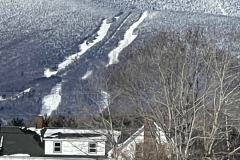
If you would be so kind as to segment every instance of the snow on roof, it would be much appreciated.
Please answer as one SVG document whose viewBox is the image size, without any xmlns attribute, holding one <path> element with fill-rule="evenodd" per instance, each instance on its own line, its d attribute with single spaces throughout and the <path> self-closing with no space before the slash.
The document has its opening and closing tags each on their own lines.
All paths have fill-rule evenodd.
<svg viewBox="0 0 240 160">
<path fill-rule="evenodd" d="M 165 143 L 168 143 L 166 136 L 162 129 L 159 125 L 156 125 L 158 124 L 154 122 L 154 126 L 156 127 L 156 133 L 158 137 L 159 139 L 160 137 L 160 142 L 163 143 L 161 142 Z"/>
<path fill-rule="evenodd" d="M 30 127 L 25 129 L 35 132 L 40 136 L 41 136 L 41 130 L 43 129 L 38 129 L 34 127 Z M 24 129 L 26 127 L 21 128 Z"/>
<path fill-rule="evenodd" d="M 121 147 L 122 147 L 126 145 L 135 139 L 138 135 L 144 131 L 144 126 L 143 126 L 140 128 L 131 136 L 125 141 L 122 143 L 118 145 Z"/>
<path fill-rule="evenodd" d="M 121 150 L 125 148 L 123 147 L 125 147 L 132 142 L 135 141 L 136 137 L 140 135 L 143 131 L 144 133 L 144 124 L 142 127 L 137 130 L 134 134 L 127 139 L 127 140 L 120 144 L 118 144 L 118 148 Z M 157 142 L 164 143 L 168 143 L 168 141 L 165 134 L 162 129 L 158 124 L 154 122 L 154 124 L 153 122 L 155 128 L 156 128 L 155 132 L 157 136 L 156 139 L 159 141 Z M 110 157 L 113 151 L 112 149 L 108 152 L 108 156 Z M 136 143 L 138 143 L 137 140 Z"/>
<path fill-rule="evenodd" d="M 57 132 L 58 133 L 67 134 L 95 134 L 106 135 L 106 136 L 110 134 L 112 134 L 110 130 L 102 130 L 98 129 L 96 130 L 75 129 L 68 129 L 65 128 L 61 129 L 47 129 L 44 135 L 44 138 L 51 137 L 56 137 Z M 117 131 L 113 131 L 113 135 L 116 141 L 117 141 L 118 137 L 120 136 L 121 132 Z"/>
<path fill-rule="evenodd" d="M 121 149 L 122 149 L 130 143 L 135 140 L 136 137 L 144 131 L 144 125 L 140 128 L 131 136 L 125 141 L 122 143 L 118 144 L 118 148 Z M 107 153 L 110 158 L 113 151 L 112 149 Z"/>
<path fill-rule="evenodd" d="M 93 134 L 98 135 L 96 134 L 101 135 L 97 137 L 103 137 L 101 138 L 106 139 L 104 138 L 110 135 L 113 135 L 114 138 L 116 142 L 117 142 L 119 135 L 120 137 L 121 132 L 119 131 L 114 130 L 113 133 L 111 130 L 101 129 L 95 129 L 97 130 L 91 129 L 79 129 L 61 128 L 45 128 L 37 129 L 33 127 L 28 127 L 30 128 L 24 127 L 20 127 L 20 129 L 26 129 L 35 132 L 41 137 L 41 142 L 43 138 L 54 138 L 58 137 L 58 134 L 69 134 L 71 136 L 70 134 L 77 134 L 86 135 L 86 138 L 89 135 Z M 41 132 L 43 129 L 46 130 L 44 134 L 45 135 L 41 135 Z"/>
<path fill-rule="evenodd" d="M 6 155 L 2 155 L 5 156 L 11 156 L 24 157 L 31 157 L 29 156 L 31 155 L 27 154 L 17 153 L 19 154 Z"/>
</svg>

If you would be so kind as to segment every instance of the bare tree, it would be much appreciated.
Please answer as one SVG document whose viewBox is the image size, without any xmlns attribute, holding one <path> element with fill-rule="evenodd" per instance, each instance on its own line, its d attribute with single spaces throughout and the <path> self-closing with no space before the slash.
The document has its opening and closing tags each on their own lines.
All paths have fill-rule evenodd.
<svg viewBox="0 0 240 160">
<path fill-rule="evenodd" d="M 186 35 L 181 35 L 177 33 L 161 33 L 153 38 L 135 53 L 136 51 L 132 48 L 125 50 L 122 59 L 124 66 L 119 67 L 117 66 L 113 67 L 112 75 L 109 81 L 112 90 L 117 89 L 122 91 L 122 93 L 128 96 L 127 100 L 136 106 L 140 107 L 143 112 L 148 111 L 152 112 L 155 121 L 164 131 L 173 147 L 177 159 L 183 159 L 223 157 L 229 157 L 239 144 L 231 145 L 229 140 L 230 134 L 228 126 L 237 127 L 230 123 L 231 119 L 237 118 L 232 114 L 240 111 L 234 106 L 239 105 L 240 70 L 238 59 L 226 50 L 220 50 L 214 41 L 208 41 L 203 37 L 203 33 L 200 28 L 194 28 L 187 31 Z M 225 142 L 227 147 L 223 146 Z M 221 144 L 220 148 L 217 144 Z"/>
</svg>

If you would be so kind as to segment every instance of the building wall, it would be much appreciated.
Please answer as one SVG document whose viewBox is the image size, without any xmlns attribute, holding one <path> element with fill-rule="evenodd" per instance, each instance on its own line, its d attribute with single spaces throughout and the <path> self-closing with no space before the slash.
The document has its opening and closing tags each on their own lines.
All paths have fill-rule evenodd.
<svg viewBox="0 0 240 160">
<path fill-rule="evenodd" d="M 90 140 L 84 140 L 84 141 L 80 139 L 76 140 L 66 139 L 54 139 L 46 140 L 45 138 L 45 155 L 99 155 L 97 156 L 105 155 L 105 141 L 100 141 L 94 140 L 88 139 Z M 96 147 L 97 151 L 96 153 L 89 153 L 89 143 L 96 143 Z M 56 152 L 54 152 L 54 143 L 56 142 L 60 142 L 61 144 L 61 151 L 60 153 Z"/>
<path fill-rule="evenodd" d="M 118 159 L 126 160 L 124 159 L 133 160 L 135 158 L 136 148 L 137 144 L 142 144 L 144 141 L 144 132 L 142 128 L 137 134 L 135 134 L 126 141 L 128 143 L 125 143 L 127 144 L 122 148 L 121 153 L 118 157 Z M 130 141 L 128 142 L 127 141 Z"/>
</svg>

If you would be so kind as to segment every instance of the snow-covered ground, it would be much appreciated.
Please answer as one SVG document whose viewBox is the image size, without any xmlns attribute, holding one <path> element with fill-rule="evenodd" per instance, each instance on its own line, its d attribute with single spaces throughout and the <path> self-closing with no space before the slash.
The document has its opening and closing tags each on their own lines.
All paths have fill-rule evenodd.
<svg viewBox="0 0 240 160">
<path fill-rule="evenodd" d="M 48 68 L 46 68 L 44 72 L 44 76 L 48 78 L 52 76 L 53 75 L 55 75 L 59 72 L 57 71 L 53 71 Z"/>
<path fill-rule="evenodd" d="M 26 89 L 23 91 L 15 95 L 17 96 L 14 97 L 19 98 L 25 94 L 30 92 L 31 90 L 31 88 L 27 88 L 29 89 Z"/>
<path fill-rule="evenodd" d="M 88 50 L 96 44 L 104 39 L 105 35 L 106 36 L 111 25 L 111 23 L 107 23 L 107 19 L 104 19 L 102 22 L 102 23 L 99 30 L 98 29 L 97 35 L 93 41 L 91 42 L 90 42 L 87 40 L 86 40 L 80 45 L 79 46 L 80 52 L 79 52 L 68 57 L 62 62 L 59 65 L 58 63 L 58 67 L 56 71 L 51 71 L 50 69 L 46 69 L 44 72 L 45 77 L 52 77 L 50 76 L 55 75 L 60 71 L 64 69 L 78 59 Z"/>
<path fill-rule="evenodd" d="M 31 157 L 29 156 L 31 155 L 27 154 L 17 153 L 19 154 L 6 155 L 2 155 L 5 156 L 9 156 L 12 157 L 10 156 L 17 157 Z M 18 158 L 21 159 L 25 159 L 23 158 Z M 11 159 L 13 158 L 8 158 Z"/>
<path fill-rule="evenodd" d="M 239 31 L 238 18 L 230 16 L 240 16 L 240 0 L 234 0 L 141 0 L 91 0 L 71 1 L 65 0 L 61 1 L 55 0 L 50 1 L 44 0 L 14 0 L 12 1 L 0 0 L 0 21 L 5 25 L 0 25 L 2 43 L 0 43 L 0 48 L 4 48 L 0 55 L 1 77 L 0 91 L 13 90 L 19 86 L 36 86 L 30 96 L 24 99 L 20 97 L 29 91 L 28 89 L 22 92 L 14 93 L 10 95 L 0 95 L 0 107 L 13 106 L 11 110 L 4 109 L 3 116 L 8 114 L 11 118 L 12 112 L 23 106 L 26 108 L 37 107 L 32 111 L 29 108 L 29 112 L 36 112 L 43 106 L 42 113 L 47 113 L 49 114 L 61 104 L 61 109 L 70 110 L 76 106 L 79 106 L 78 96 L 67 98 L 63 98 L 58 92 L 55 96 L 50 94 L 44 97 L 42 93 L 52 90 L 49 86 L 56 85 L 59 81 L 53 79 L 58 77 L 53 77 L 48 79 L 42 78 L 43 72 L 45 77 L 50 77 L 54 74 L 65 78 L 69 83 L 63 83 L 70 93 L 62 93 L 65 95 L 73 94 L 76 81 L 82 88 L 89 87 L 87 80 L 97 77 L 92 75 L 100 71 L 104 72 L 107 71 L 105 67 L 119 62 L 119 55 L 122 50 L 134 41 L 136 44 L 149 34 L 154 34 L 158 31 L 163 32 L 170 31 L 183 33 L 188 28 L 198 26 L 203 29 L 207 36 L 215 32 L 217 41 L 230 35 L 229 29 Z M 80 44 L 78 42 L 85 37 L 90 37 L 89 39 Z M 216 16 L 208 14 L 198 14 L 200 13 L 209 13 L 229 16 Z M 56 70 L 52 70 L 48 67 L 44 69 L 44 67 L 56 65 Z M 42 99 L 43 104 L 35 103 L 38 98 Z M 216 31 L 211 33 L 211 27 L 216 26 Z M 74 76 L 77 80 L 72 82 L 68 81 Z M 239 39 L 231 46 L 238 46 Z M 76 59 L 78 63 L 69 67 Z M 23 70 L 24 72 L 23 77 L 18 77 Z M 144 10 L 148 10 L 148 12 L 140 15 Z M 101 100 L 104 104 L 104 95 Z M 77 82 L 83 80 L 83 84 Z M 79 49 L 75 46 L 79 44 Z M 67 57 L 63 61 L 62 57 Z M 137 33 L 133 30 L 138 29 Z M 224 40 L 222 43 L 227 45 Z M 236 47 L 235 52 L 239 51 Z M 94 5 L 90 4 L 94 1 Z M 131 12 L 130 16 L 126 17 Z M 114 14 L 116 17 L 112 18 Z M 45 84 L 49 82 L 50 85 Z"/>
<path fill-rule="evenodd" d="M 107 66 L 118 63 L 118 57 L 120 52 L 126 47 L 130 44 L 136 39 L 138 35 L 133 33 L 136 28 L 142 23 L 147 16 L 147 11 L 145 11 L 141 16 L 138 21 L 137 21 L 132 25 L 130 27 L 125 33 L 124 35 L 124 39 L 120 41 L 118 47 L 112 50 L 108 55 L 109 59 L 109 64 L 108 62 Z"/>
<path fill-rule="evenodd" d="M 107 42 L 111 41 L 111 39 L 115 37 L 115 36 L 125 23 L 128 19 L 130 17 L 131 13 L 124 19 L 124 20 L 121 24 L 117 29 L 115 33 L 111 36 L 112 37 L 108 39 L 106 43 L 109 43 Z"/>
<path fill-rule="evenodd" d="M 0 97 L 0 101 L 5 101 L 6 99 L 1 96 Z"/>
<path fill-rule="evenodd" d="M 85 80 L 91 76 L 93 72 L 92 70 L 88 70 L 81 78 L 83 80 Z"/>
<path fill-rule="evenodd" d="M 42 100 L 42 107 L 41 114 L 43 115 L 48 114 L 46 115 L 51 115 L 52 111 L 57 109 L 59 105 L 61 102 L 61 97 L 62 83 L 59 83 L 53 87 L 49 95 L 44 96 Z"/>
</svg>

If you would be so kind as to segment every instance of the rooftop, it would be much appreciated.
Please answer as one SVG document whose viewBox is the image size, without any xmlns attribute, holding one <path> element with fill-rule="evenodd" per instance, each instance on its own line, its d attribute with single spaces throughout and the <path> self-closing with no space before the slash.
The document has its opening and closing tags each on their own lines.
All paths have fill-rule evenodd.
<svg viewBox="0 0 240 160">
<path fill-rule="evenodd" d="M 19 153 L 25 154 L 29 154 L 31 156 L 36 156 L 40 157 L 44 155 L 44 152 L 43 143 L 41 143 L 40 137 L 37 133 L 26 130 L 23 130 L 18 127 L 0 127 L 0 137 L 4 136 L 3 143 L 3 155 L 9 155 Z"/>
</svg>

